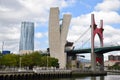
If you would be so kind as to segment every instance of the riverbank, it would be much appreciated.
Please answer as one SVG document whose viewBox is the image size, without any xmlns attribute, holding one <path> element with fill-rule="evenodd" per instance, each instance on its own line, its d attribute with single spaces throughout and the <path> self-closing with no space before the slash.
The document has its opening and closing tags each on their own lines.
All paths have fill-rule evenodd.
<svg viewBox="0 0 120 80">
<path fill-rule="evenodd" d="M 66 70 L 43 70 L 45 71 L 40 71 L 36 72 L 32 71 L 23 71 L 21 72 L 15 71 L 12 72 L 10 71 L 11 72 L 7 71 L 3 72 L 5 71 L 0 72 L 0 80 L 32 80 L 47 79 L 62 78 L 72 78 L 77 77 L 92 76 L 103 76 L 108 74 L 105 72 L 99 72 L 85 71 L 80 71 Z"/>
</svg>

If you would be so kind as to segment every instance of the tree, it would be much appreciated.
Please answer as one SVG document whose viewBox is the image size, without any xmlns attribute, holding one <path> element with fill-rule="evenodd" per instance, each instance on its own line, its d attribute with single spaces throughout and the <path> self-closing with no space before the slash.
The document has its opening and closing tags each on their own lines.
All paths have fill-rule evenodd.
<svg viewBox="0 0 120 80">
<path fill-rule="evenodd" d="M 16 55 L 14 54 L 5 54 L 7 55 L 3 55 L 1 59 L 1 64 L 7 66 L 17 66 L 17 64 Z"/>
<path fill-rule="evenodd" d="M 33 62 L 33 65 L 36 66 L 40 66 L 41 61 L 41 57 L 42 57 L 40 53 L 39 52 L 35 52 L 31 54 L 30 55 Z"/>
<path fill-rule="evenodd" d="M 58 59 L 54 58 L 50 58 L 50 62 L 52 67 L 58 67 L 59 66 L 58 61 Z"/>
<path fill-rule="evenodd" d="M 0 61 L 1 65 L 10 66 L 19 67 L 20 59 L 21 57 L 21 67 L 29 67 L 31 70 L 34 66 L 47 67 L 47 63 L 49 67 L 54 67 L 59 66 L 58 61 L 58 59 L 50 57 L 51 56 L 46 55 L 42 55 L 38 52 L 34 52 L 30 54 L 21 55 L 11 54 L 2 55 L 2 58 L 1 56 Z"/>
<path fill-rule="evenodd" d="M 113 69 L 120 70 L 120 64 L 119 66 L 120 63 L 118 63 L 114 64 L 111 68 Z"/>
</svg>

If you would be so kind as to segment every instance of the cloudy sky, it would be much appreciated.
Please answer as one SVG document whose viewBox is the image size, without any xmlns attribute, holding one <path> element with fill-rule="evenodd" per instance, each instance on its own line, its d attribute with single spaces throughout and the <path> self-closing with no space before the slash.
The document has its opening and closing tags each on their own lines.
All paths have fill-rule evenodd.
<svg viewBox="0 0 120 80">
<path fill-rule="evenodd" d="M 83 48 L 90 47 L 90 22 L 91 14 L 94 14 L 95 16 L 96 23 L 98 26 L 99 28 L 99 22 L 102 18 L 104 22 L 104 46 L 119 45 L 120 45 L 120 0 L 75 0 L 0 0 L 0 47 L 1 45 L 0 50 L 2 50 L 2 42 L 4 42 L 4 50 L 9 50 L 13 52 L 17 53 L 19 49 L 20 32 L 21 22 L 24 21 L 30 21 L 35 23 L 35 50 L 46 50 L 47 47 L 48 49 L 48 29 L 49 15 L 50 7 L 59 7 L 60 11 L 60 18 L 62 18 L 63 14 L 68 13 L 72 15 L 71 23 L 69 29 L 67 40 L 70 41 L 76 42 L 75 45 L 78 48 Z M 100 45 L 98 37 L 96 35 L 95 42 L 95 46 L 99 46 Z M 113 54 L 118 55 L 120 52 L 112 52 L 110 53 L 106 53 L 105 55 L 106 59 L 108 54 Z M 88 55 L 87 53 L 86 58 L 89 58 L 89 54 Z M 76 40 L 79 38 L 80 36 L 80 40 Z M 82 34 L 87 33 L 84 35 Z"/>
</svg>

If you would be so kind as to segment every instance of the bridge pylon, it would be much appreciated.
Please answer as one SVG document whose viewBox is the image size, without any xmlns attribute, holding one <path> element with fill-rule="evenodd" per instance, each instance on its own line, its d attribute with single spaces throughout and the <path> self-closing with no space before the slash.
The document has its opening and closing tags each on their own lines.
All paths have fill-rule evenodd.
<svg viewBox="0 0 120 80">
<path fill-rule="evenodd" d="M 50 56 L 53 57 L 57 58 L 59 62 L 59 68 L 66 68 L 66 54 L 64 50 L 65 50 L 66 39 L 67 37 L 68 30 L 70 23 L 71 19 L 71 15 L 69 14 L 64 14 L 63 16 L 62 23 L 60 23 L 59 12 L 60 14 L 59 8 L 57 7 L 52 7 L 51 9 L 50 7 L 49 22 L 49 35 L 48 33 L 49 37 L 49 44 Z"/>
<path fill-rule="evenodd" d="M 92 71 L 96 71 L 96 70 L 98 66 L 100 71 L 104 71 L 104 55 L 101 53 L 95 53 L 94 50 L 95 46 L 94 43 L 96 34 L 98 34 L 100 41 L 100 47 L 103 47 L 103 29 L 104 31 L 103 26 L 103 20 L 100 20 L 100 28 L 97 28 L 97 26 L 95 22 L 94 15 L 95 14 L 91 14 L 91 26 L 90 24 L 91 30 L 91 65 Z"/>
</svg>

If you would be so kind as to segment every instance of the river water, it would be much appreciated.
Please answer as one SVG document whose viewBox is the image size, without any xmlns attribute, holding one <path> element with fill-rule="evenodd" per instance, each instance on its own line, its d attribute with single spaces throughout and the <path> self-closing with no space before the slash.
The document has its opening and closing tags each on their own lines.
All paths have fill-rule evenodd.
<svg viewBox="0 0 120 80">
<path fill-rule="evenodd" d="M 73 78 L 61 79 L 53 79 L 54 80 L 120 80 L 120 75 L 106 75 L 108 76 L 103 76 L 91 77 L 87 77 L 77 78 Z M 51 79 L 49 79 L 49 80 L 53 80 Z"/>
</svg>

